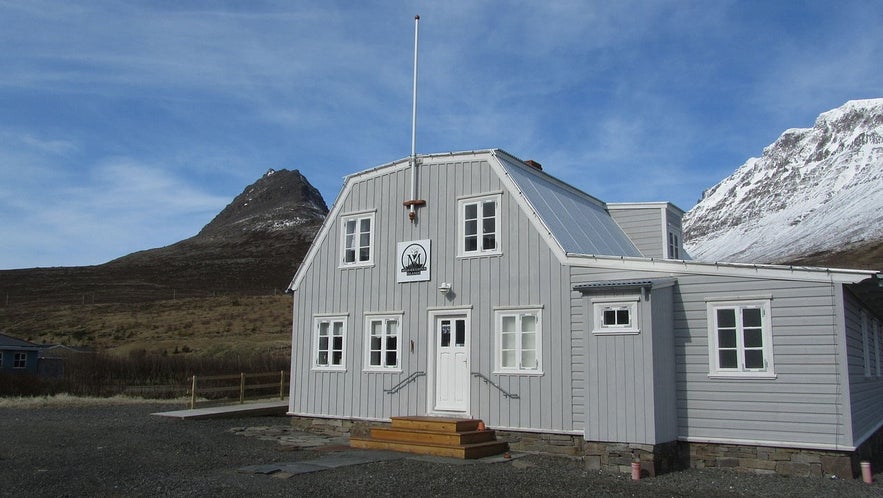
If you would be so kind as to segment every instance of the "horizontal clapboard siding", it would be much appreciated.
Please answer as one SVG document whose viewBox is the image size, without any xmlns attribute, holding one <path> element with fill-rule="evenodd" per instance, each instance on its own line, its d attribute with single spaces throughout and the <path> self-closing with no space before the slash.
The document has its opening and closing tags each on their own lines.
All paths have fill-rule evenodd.
<svg viewBox="0 0 883 498">
<path fill-rule="evenodd" d="M 838 341 L 834 307 L 835 300 L 833 284 L 728 277 L 680 276 L 675 301 L 675 346 L 677 365 L 679 432 L 681 437 L 705 440 L 742 440 L 776 444 L 790 443 L 850 446 L 851 435 L 847 434 L 841 394 L 841 376 L 836 365 Z M 721 379 L 709 377 L 707 308 L 706 298 L 758 297 L 770 295 L 772 337 L 776 379 Z"/>
<path fill-rule="evenodd" d="M 376 174 L 352 177 L 339 203 L 338 215 L 375 209 L 375 266 L 367 268 L 341 269 L 337 266 L 341 231 L 339 220 L 333 219 L 310 267 L 305 270 L 295 297 L 293 352 L 292 411 L 297 414 L 364 419 L 386 419 L 392 416 L 426 414 L 429 403 L 431 334 L 427 309 L 471 306 L 470 370 L 483 374 L 520 399 L 506 398 L 501 391 L 477 378 L 471 378 L 470 414 L 494 427 L 568 432 L 573 430 L 573 414 L 569 404 L 571 392 L 569 294 L 569 275 L 526 215 L 490 165 L 479 156 L 472 160 L 454 158 L 447 162 L 428 162 L 419 168 L 419 197 L 428 203 L 417 210 L 417 224 L 411 223 L 401 202 L 409 197 L 410 177 L 406 168 L 387 168 Z M 542 376 L 494 374 L 494 307 L 542 306 Z M 457 198 L 463 196 L 502 192 L 500 211 L 502 256 L 457 258 Z M 365 312 L 403 312 L 401 373 L 365 373 Z M 348 313 L 346 372 L 322 372 L 310 369 L 313 351 L 313 316 L 318 313 Z M 395 284 L 396 242 L 430 238 L 432 255 L 431 281 Z M 394 394 L 383 393 L 416 371 L 428 373 Z M 451 300 L 437 292 L 440 282 L 452 283 Z"/>
<path fill-rule="evenodd" d="M 659 208 L 621 208 L 608 206 L 609 213 L 641 252 L 644 257 L 657 258 L 664 258 L 664 243 L 661 239 L 664 222 L 662 218 L 663 210 Z"/>
</svg>

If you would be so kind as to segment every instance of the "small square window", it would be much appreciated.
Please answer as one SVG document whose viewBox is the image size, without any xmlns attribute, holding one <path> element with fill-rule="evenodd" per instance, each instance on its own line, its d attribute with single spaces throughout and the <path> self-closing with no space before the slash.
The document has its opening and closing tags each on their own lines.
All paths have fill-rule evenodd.
<svg viewBox="0 0 883 498">
<path fill-rule="evenodd" d="M 27 368 L 27 354 L 23 352 L 15 352 L 13 358 L 13 369 L 23 369 Z"/>
<path fill-rule="evenodd" d="M 600 298 L 592 300 L 594 317 L 593 333 L 598 334 L 634 334 L 639 332 L 637 310 L 638 296 L 624 300 L 620 300 L 620 298 Z"/>
</svg>

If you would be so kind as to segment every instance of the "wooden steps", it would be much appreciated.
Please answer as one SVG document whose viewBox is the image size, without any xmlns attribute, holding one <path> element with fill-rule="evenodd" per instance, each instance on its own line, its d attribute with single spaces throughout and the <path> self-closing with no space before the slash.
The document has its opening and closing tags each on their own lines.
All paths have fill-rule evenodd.
<svg viewBox="0 0 883 498">
<path fill-rule="evenodd" d="M 493 430 L 478 430 L 481 421 L 476 419 L 465 419 L 440 417 L 413 416 L 409 417 L 392 417 L 392 426 L 372 428 L 369 438 L 350 437 L 350 447 L 369 449 L 382 449 L 437 456 L 472 459 L 499 454 L 508 451 L 508 443 L 497 441 Z"/>
</svg>

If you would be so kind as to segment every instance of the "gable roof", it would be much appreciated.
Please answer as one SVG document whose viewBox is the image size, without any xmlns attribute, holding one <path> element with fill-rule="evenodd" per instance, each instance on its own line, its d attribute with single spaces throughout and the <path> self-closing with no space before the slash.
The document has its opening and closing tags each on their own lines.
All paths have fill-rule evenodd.
<svg viewBox="0 0 883 498">
<path fill-rule="evenodd" d="M 18 350 L 22 351 L 27 350 L 37 350 L 41 347 L 34 343 L 2 334 L 0 334 L 0 349 L 9 350 Z"/>
</svg>

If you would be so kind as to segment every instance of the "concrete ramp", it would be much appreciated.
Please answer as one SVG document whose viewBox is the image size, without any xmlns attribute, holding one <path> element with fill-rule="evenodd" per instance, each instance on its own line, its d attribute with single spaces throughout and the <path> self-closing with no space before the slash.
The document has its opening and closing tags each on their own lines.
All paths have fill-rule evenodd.
<svg viewBox="0 0 883 498">
<path fill-rule="evenodd" d="M 264 416 L 283 415 L 287 413 L 288 409 L 288 401 L 281 401 L 261 402 L 231 405 L 219 406 L 163 412 L 154 413 L 151 415 L 189 420 L 193 420 L 217 418 L 236 418 L 256 416 Z"/>
</svg>

